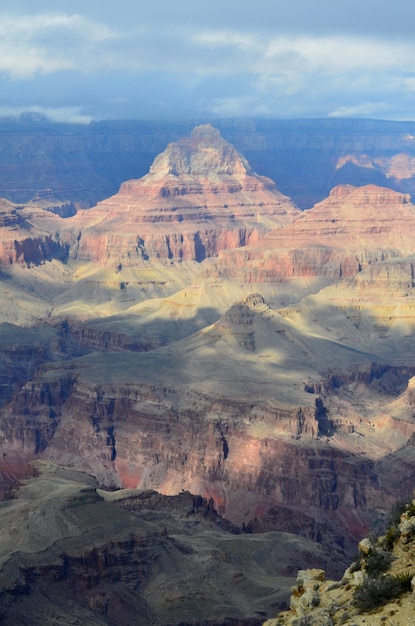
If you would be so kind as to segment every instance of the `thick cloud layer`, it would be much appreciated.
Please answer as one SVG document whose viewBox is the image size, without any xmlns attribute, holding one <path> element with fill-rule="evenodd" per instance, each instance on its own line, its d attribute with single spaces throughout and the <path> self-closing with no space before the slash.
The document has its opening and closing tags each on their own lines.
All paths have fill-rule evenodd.
<svg viewBox="0 0 415 626">
<path fill-rule="evenodd" d="M 0 9 L 0 115 L 17 115 L 23 111 L 40 111 L 55 119 L 78 121 L 107 118 L 159 118 L 233 116 L 300 117 L 352 116 L 394 119 L 414 119 L 415 45 L 411 31 L 415 10 L 415 4 L 401 0 L 385 5 L 368 0 L 343 2 L 292 0 L 288 3 L 265 0 L 245 4 L 231 0 L 211 0 L 209 4 L 186 0 L 156 0 L 138 3 L 134 0 L 37 0 L 35 9 L 31 0 L 16 1 L 8 10 Z"/>
</svg>

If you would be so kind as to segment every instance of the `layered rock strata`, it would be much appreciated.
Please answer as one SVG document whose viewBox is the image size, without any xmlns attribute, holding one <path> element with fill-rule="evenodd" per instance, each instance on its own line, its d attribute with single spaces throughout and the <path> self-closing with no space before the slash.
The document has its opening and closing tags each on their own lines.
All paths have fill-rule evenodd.
<svg viewBox="0 0 415 626">
<path fill-rule="evenodd" d="M 55 259 L 65 261 L 68 256 L 69 247 L 60 241 L 59 233 L 54 229 L 42 224 L 43 218 L 42 211 L 37 210 L 33 211 L 0 199 L 0 267 L 17 263 L 23 265 L 38 264 Z"/>
<path fill-rule="evenodd" d="M 302 523 L 306 536 L 353 552 L 353 539 L 364 533 L 380 502 L 391 502 L 399 491 L 404 497 L 413 479 L 414 449 L 411 444 L 415 427 L 411 415 L 411 384 L 407 391 L 405 382 L 414 372 L 409 369 L 380 367 L 364 368 L 367 361 L 363 352 L 360 364 L 324 380 L 314 375 L 311 360 L 318 356 L 306 350 L 306 337 L 293 333 L 287 320 L 271 311 L 258 293 L 235 306 L 217 323 L 171 350 L 170 346 L 143 354 L 96 352 L 69 362 L 42 367 L 2 408 L 4 486 L 10 479 L 7 463 L 23 453 L 25 459 L 44 458 L 78 467 L 94 474 L 104 485 L 149 488 L 171 495 L 186 489 L 212 499 L 218 510 L 235 523 L 249 525 L 254 529 L 285 528 L 294 510 L 310 518 Z M 321 338 L 312 348 L 321 351 L 321 363 L 331 371 L 345 349 Z M 385 403 L 398 379 L 401 396 L 394 396 L 401 412 Z M 379 416 L 372 398 L 381 393 L 385 405 Z M 356 363 L 356 353 L 346 349 L 343 356 Z M 358 411 L 350 400 L 351 393 L 361 405 Z M 368 397 L 374 406 L 372 412 L 363 404 Z M 296 355 L 300 347 L 304 353 L 301 364 Z M 274 353 L 271 339 L 279 347 Z M 398 468 L 399 481 L 394 480 Z"/>
<path fill-rule="evenodd" d="M 295 279 L 321 277 L 331 282 L 354 276 L 367 266 L 377 262 L 413 254 L 414 250 L 412 233 L 415 227 L 415 209 L 408 195 L 371 185 L 363 187 L 341 186 L 333 189 L 329 197 L 301 215 L 289 225 L 269 233 L 257 245 L 223 254 L 217 265 L 220 275 L 226 277 L 236 277 L 245 281 L 262 283 L 283 281 Z"/>
<path fill-rule="evenodd" d="M 408 193 L 414 193 L 413 161 L 415 128 L 413 122 L 394 122 L 377 120 L 331 119 L 322 120 L 216 119 L 213 123 L 218 126 L 223 136 L 248 158 L 254 169 L 277 181 L 282 192 L 293 198 L 296 205 L 307 209 L 328 195 L 330 188 L 338 184 L 362 185 L 372 183 Z M 57 124 L 37 115 L 25 114 L 19 119 L 0 119 L 2 146 L 0 157 L 0 195 L 20 203 L 26 203 L 36 195 L 52 193 L 63 201 L 71 201 L 78 207 L 93 206 L 99 201 L 115 193 L 123 181 L 145 175 L 154 157 L 169 143 L 177 140 L 190 132 L 192 121 L 176 122 L 105 121 L 88 124 Z"/>
<path fill-rule="evenodd" d="M 244 160 L 211 128 L 201 127 L 190 138 L 171 145 L 157 160 L 147 178 L 127 183 L 116 196 L 92 209 L 64 219 L 45 207 L 5 207 L 4 233 L 15 243 L 38 232 L 48 234 L 67 254 L 63 261 L 39 255 L 36 267 L 25 255 L 17 255 L 2 271 L 0 318 L 5 321 L 17 305 L 15 324 L 34 325 L 29 334 L 3 324 L 1 434 L 2 489 L 6 491 L 27 460 L 40 457 L 84 469 L 108 486 L 156 489 L 165 494 L 178 494 L 184 488 L 213 500 L 218 511 L 253 530 L 287 529 L 298 512 L 305 536 L 330 545 L 330 554 L 352 551 L 354 542 L 395 495 L 406 496 L 414 480 L 413 359 L 414 348 L 413 207 L 408 196 L 372 186 L 361 188 L 341 187 L 307 213 L 299 214 L 267 181 L 252 174 Z"/>
<path fill-rule="evenodd" d="M 189 137 L 169 145 L 165 151 L 156 158 L 147 175 L 140 179 L 123 182 L 118 193 L 93 208 L 65 221 L 65 225 L 72 233 L 71 254 L 74 258 L 105 263 L 133 265 L 152 258 L 158 258 L 175 261 L 189 259 L 199 261 L 218 254 L 220 250 L 242 246 L 257 240 L 273 227 L 289 223 L 300 213 L 289 199 L 281 194 L 271 180 L 254 174 L 246 160 L 209 125 L 196 127 Z"/>
<path fill-rule="evenodd" d="M 309 542 L 286 533 L 266 533 L 260 536 L 243 534 L 216 513 L 211 503 L 187 492 L 174 497 L 164 497 L 152 491 L 129 490 L 113 493 L 100 490 L 94 477 L 41 461 L 29 466 L 25 479 L 9 493 L 9 499 L 0 504 L 0 518 L 3 531 L 0 543 L 0 571 L 1 623 L 7 625 L 29 623 L 35 626 L 52 623 L 63 626 L 71 623 L 120 626 L 127 623 L 136 626 L 144 624 L 177 626 L 182 623 L 221 625 L 258 626 L 286 603 L 288 587 L 293 582 L 292 561 L 311 563 L 310 557 L 320 562 L 323 551 Z M 278 560 L 279 571 L 274 567 Z"/>
</svg>

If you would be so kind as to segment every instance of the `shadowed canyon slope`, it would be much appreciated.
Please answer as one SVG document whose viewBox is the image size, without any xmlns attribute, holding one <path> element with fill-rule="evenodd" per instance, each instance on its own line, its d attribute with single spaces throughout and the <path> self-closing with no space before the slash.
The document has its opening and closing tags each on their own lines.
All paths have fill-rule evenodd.
<svg viewBox="0 0 415 626">
<path fill-rule="evenodd" d="M 408 194 L 373 185 L 334 187 L 329 197 L 303 213 L 268 179 L 253 173 L 246 160 L 212 128 L 204 125 L 166 148 L 143 178 L 124 182 L 118 193 L 87 210 L 62 214 L 38 200 L 23 206 L 3 201 L 1 237 L 0 365 L 1 483 L 4 493 L 22 473 L 27 462 L 40 458 L 91 473 L 102 486 L 157 490 L 168 497 L 186 491 L 211 499 L 220 515 L 251 532 L 291 531 L 327 547 L 328 568 L 341 567 L 360 537 L 373 521 L 380 523 L 386 506 L 411 492 L 415 477 L 414 364 L 414 259 L 415 208 Z"/>
<path fill-rule="evenodd" d="M 295 564 L 302 560 L 324 562 L 322 547 L 292 534 L 272 532 L 259 535 L 243 534 L 216 514 L 211 503 L 185 492 L 173 497 L 166 497 L 149 490 L 124 490 L 114 493 L 101 491 L 92 476 L 44 462 L 36 462 L 30 466 L 28 475 L 9 500 L 0 504 L 2 532 L 0 551 L 1 623 L 6 625 L 30 623 L 34 626 L 78 624 L 133 626 L 208 623 L 214 626 L 229 624 L 257 626 L 287 602 L 286 588 L 294 572 Z"/>
</svg>

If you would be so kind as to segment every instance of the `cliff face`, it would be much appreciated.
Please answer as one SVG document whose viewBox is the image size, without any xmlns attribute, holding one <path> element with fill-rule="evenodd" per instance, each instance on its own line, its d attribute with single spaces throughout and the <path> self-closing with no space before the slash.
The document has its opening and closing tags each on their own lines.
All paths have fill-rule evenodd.
<svg viewBox="0 0 415 626">
<path fill-rule="evenodd" d="M 306 326 L 309 309 L 273 311 L 259 294 L 253 294 L 230 308 L 217 322 L 178 341 L 171 337 L 167 346 L 140 352 L 140 346 L 105 350 L 96 342 L 93 353 L 32 369 L 2 407 L 3 487 L 6 491 L 11 475 L 18 475 L 15 466 L 19 459 L 45 458 L 92 472 L 102 484 L 118 487 L 150 488 L 171 496 L 185 489 L 212 499 L 218 511 L 233 522 L 257 529 L 286 528 L 293 510 L 307 517 L 302 525 L 305 536 L 352 553 L 354 540 L 366 530 L 379 503 L 392 502 L 398 493 L 405 496 L 413 479 L 413 457 L 412 383 L 406 384 L 415 373 L 413 365 L 404 365 L 414 346 L 408 338 L 384 340 L 384 352 L 366 353 L 361 341 L 379 343 L 378 335 L 362 323 L 362 334 L 346 316 L 336 320 L 332 309 L 328 314 L 331 326 L 323 316 L 319 328 Z M 401 362 L 400 366 L 370 365 L 370 360 L 387 355 L 390 346 L 398 346 Z M 71 346 L 76 355 L 77 332 L 73 337 L 69 326 L 59 329 L 61 345 Z"/>
<path fill-rule="evenodd" d="M 69 247 L 61 242 L 59 238 L 59 233 L 42 228 L 43 215 L 43 211 L 35 212 L 0 198 L 0 264 L 8 266 L 15 263 L 22 264 L 33 264 L 37 265 L 53 259 L 66 260 L 68 255 Z"/>
<path fill-rule="evenodd" d="M 415 227 L 415 209 L 408 195 L 370 185 L 358 188 L 350 186 L 335 187 L 327 199 L 302 214 L 289 225 L 269 233 L 258 245 L 224 254 L 217 264 L 220 274 L 226 277 L 234 277 L 251 282 L 277 282 L 299 278 L 322 277 L 331 281 L 354 276 L 367 266 L 380 261 L 413 254 L 412 234 Z"/>
<path fill-rule="evenodd" d="M 148 174 L 141 179 L 124 182 L 118 193 L 89 210 L 77 212 L 73 203 L 61 203 L 50 194 L 42 194 L 24 207 L 3 200 L 2 225 L 0 232 L 0 262 L 4 265 L 16 263 L 37 265 L 51 259 L 68 260 L 68 256 L 79 262 L 95 262 L 115 268 L 145 265 L 148 260 L 180 261 L 191 260 L 199 262 L 216 255 L 222 250 L 246 245 L 257 241 L 272 228 L 289 223 L 301 213 L 289 199 L 281 194 L 270 179 L 256 175 L 242 156 L 220 136 L 219 131 L 208 125 L 195 128 L 190 137 L 171 144 L 155 160 Z"/>
<path fill-rule="evenodd" d="M 217 510 L 233 522 L 255 531 L 286 530 L 293 524 L 305 537 L 329 546 L 329 565 L 354 551 L 353 545 L 385 505 L 412 488 L 414 473 L 413 379 L 415 375 L 413 206 L 407 194 L 372 185 L 336 187 L 328 198 L 302 214 L 265 178 L 254 174 L 244 158 L 212 128 L 204 126 L 169 146 L 155 161 L 147 176 L 125 183 L 117 194 L 90 209 L 63 218 L 53 198 L 41 198 L 25 206 L 2 203 L 3 260 L 0 283 L 1 487 L 4 494 L 30 459 L 53 460 L 91 473 L 105 486 L 154 489 L 165 495 L 180 494 L 183 488 L 213 501 Z"/>
<path fill-rule="evenodd" d="M 339 184 L 363 185 L 371 183 L 407 193 L 414 193 L 413 160 L 415 156 L 413 139 L 415 128 L 412 122 L 389 122 L 374 120 L 213 120 L 213 124 L 219 129 L 224 138 L 246 156 L 255 171 L 260 172 L 276 181 L 280 190 L 292 198 L 298 207 L 309 208 L 327 196 L 331 188 Z M 170 143 L 189 133 L 195 123 L 139 122 L 102 122 L 85 125 L 37 123 L 22 119 L 18 121 L 3 120 L 0 124 L 0 131 L 3 148 L 0 153 L 0 195 L 18 203 L 26 203 L 38 194 L 52 191 L 61 202 L 72 201 L 77 208 L 94 205 L 99 201 L 115 193 L 124 181 L 146 175 L 154 158 Z"/>
<path fill-rule="evenodd" d="M 307 541 L 285 533 L 266 533 L 260 536 L 243 534 L 217 514 L 210 502 L 186 492 L 174 497 L 164 497 L 152 491 L 127 490 L 114 493 L 98 490 L 94 477 L 49 463 L 37 462 L 30 466 L 25 478 L 9 495 L 9 500 L 0 504 L 0 514 L 2 529 L 0 577 L 1 619 L 7 625 L 29 622 L 36 626 L 52 622 L 62 626 L 71 622 L 99 625 L 180 624 L 184 623 L 222 625 L 257 626 L 279 606 L 284 606 L 293 572 L 291 562 L 313 557 L 320 563 L 322 550 Z M 274 564 L 278 553 L 280 566 L 276 584 Z M 19 536 L 19 549 L 16 553 L 16 536 Z"/>
<path fill-rule="evenodd" d="M 273 227 L 289 223 L 300 214 L 291 201 L 278 192 L 273 182 L 252 172 L 246 160 L 208 124 L 193 130 L 191 136 L 169 145 L 165 151 L 156 158 L 148 174 L 141 179 L 124 182 L 118 193 L 93 208 L 65 221 L 64 227 L 71 231 L 72 254 L 76 259 L 126 265 L 140 264 L 144 260 L 156 258 L 176 261 L 188 259 L 198 261 L 217 255 L 220 250 L 242 246 L 257 240 Z"/>
</svg>

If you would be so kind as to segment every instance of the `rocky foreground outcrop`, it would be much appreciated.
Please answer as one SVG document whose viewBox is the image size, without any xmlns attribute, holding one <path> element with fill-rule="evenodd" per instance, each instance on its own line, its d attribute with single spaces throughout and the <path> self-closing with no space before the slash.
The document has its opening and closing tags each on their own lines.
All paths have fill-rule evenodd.
<svg viewBox="0 0 415 626">
<path fill-rule="evenodd" d="M 358 557 L 346 571 L 340 581 L 326 580 L 324 569 L 299 570 L 296 583 L 292 590 L 289 612 L 280 613 L 278 617 L 267 621 L 263 626 L 338 626 L 342 625 L 359 626 L 366 624 L 377 626 L 384 624 L 398 624 L 402 626 L 409 626 L 413 624 L 415 608 L 415 500 L 408 505 L 400 507 L 402 514 L 396 512 L 391 518 L 385 534 L 375 539 L 366 538 L 360 541 Z"/>
</svg>

